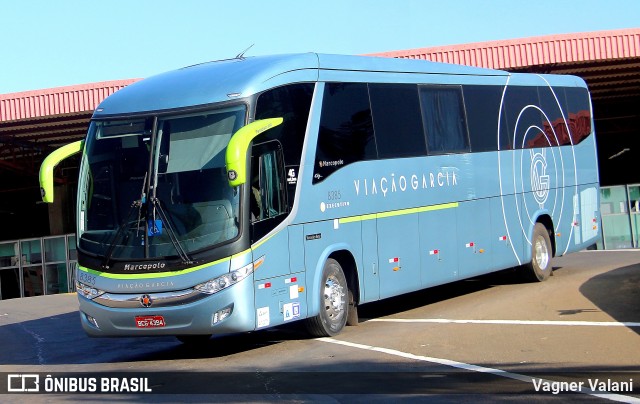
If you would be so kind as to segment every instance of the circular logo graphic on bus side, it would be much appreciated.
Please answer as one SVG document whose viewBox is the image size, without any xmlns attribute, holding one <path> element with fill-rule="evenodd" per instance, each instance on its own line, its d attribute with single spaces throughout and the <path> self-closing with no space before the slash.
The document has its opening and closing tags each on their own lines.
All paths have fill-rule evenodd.
<svg viewBox="0 0 640 404">
<path fill-rule="evenodd" d="M 523 90 L 515 79 L 506 86 L 501 103 L 498 123 L 497 140 L 500 146 L 498 154 L 498 168 L 504 229 L 509 239 L 515 241 L 511 244 L 511 250 L 521 265 L 523 258 L 522 251 L 516 248 L 519 239 L 526 244 L 532 245 L 530 237 L 536 216 L 543 214 L 551 216 L 555 233 L 575 216 L 573 208 L 577 199 L 576 173 L 576 158 L 574 145 L 566 142 L 565 137 L 571 132 L 559 96 L 544 78 L 538 86 L 539 99 L 527 99 L 523 102 Z M 572 238 L 570 233 L 558 241 L 558 252 L 568 249 Z"/>
<path fill-rule="evenodd" d="M 542 148 L 541 152 L 535 152 L 531 148 L 531 185 L 534 197 L 541 210 L 549 195 L 550 185 L 550 181 L 549 177 L 546 173 L 547 167 L 546 154 L 546 150 Z"/>
</svg>

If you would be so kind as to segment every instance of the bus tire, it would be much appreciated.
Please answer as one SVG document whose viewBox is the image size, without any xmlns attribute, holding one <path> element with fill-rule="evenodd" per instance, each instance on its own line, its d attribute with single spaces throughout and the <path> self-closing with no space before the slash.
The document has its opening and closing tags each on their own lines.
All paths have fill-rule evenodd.
<svg viewBox="0 0 640 404">
<path fill-rule="evenodd" d="M 531 262 L 525 265 L 525 270 L 523 274 L 526 280 L 534 282 L 541 282 L 545 280 L 551 275 L 552 269 L 551 260 L 553 253 L 549 233 L 546 227 L 540 223 L 535 223 L 532 241 L 532 255 Z"/>
<path fill-rule="evenodd" d="M 351 326 L 357 326 L 359 323 L 359 319 L 357 309 L 357 305 L 356 305 L 352 290 L 350 288 L 349 291 L 349 298 L 348 302 L 349 302 L 347 317 L 346 325 Z"/>
<path fill-rule="evenodd" d="M 320 297 L 320 312 L 315 316 L 304 321 L 307 329 L 310 334 L 316 337 L 323 337 L 334 336 L 340 333 L 347 321 L 348 307 L 348 287 L 344 273 L 340 265 L 336 260 L 329 258 L 324 265 L 321 284 Z"/>
</svg>

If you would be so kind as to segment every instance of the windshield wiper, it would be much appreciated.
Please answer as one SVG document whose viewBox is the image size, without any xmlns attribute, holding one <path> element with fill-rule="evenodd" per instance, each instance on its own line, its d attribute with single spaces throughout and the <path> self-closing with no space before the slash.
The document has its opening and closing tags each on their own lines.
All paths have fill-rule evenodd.
<svg viewBox="0 0 640 404">
<path fill-rule="evenodd" d="M 140 225 L 142 214 L 142 209 L 145 203 L 146 196 L 145 191 L 145 186 L 148 173 L 146 171 L 143 181 L 143 187 L 141 191 L 140 199 L 133 201 L 129 210 L 125 218 L 118 228 L 114 237 L 108 248 L 107 252 L 103 260 L 101 267 L 106 270 L 109 269 L 109 262 L 120 236 L 128 224 L 132 214 L 135 208 L 139 209 L 136 224 L 136 237 L 139 236 Z"/>
<path fill-rule="evenodd" d="M 108 249 L 106 253 L 101 266 L 103 270 L 108 270 L 111 257 L 119 239 L 125 228 L 129 225 L 132 214 L 135 210 L 136 207 L 141 208 L 142 204 L 142 200 L 137 200 L 132 203 L 130 208 L 126 216 L 122 222 L 119 226 L 113 239 L 109 245 Z M 137 225 L 139 226 L 139 221 Z"/>
<path fill-rule="evenodd" d="M 151 199 L 152 207 L 153 205 L 152 212 L 153 222 L 155 223 L 155 217 L 156 207 L 161 220 L 164 224 L 170 239 L 180 258 L 184 264 L 192 264 L 193 262 L 189 256 L 184 249 L 177 236 L 167 215 L 162 207 L 160 200 L 154 196 Z"/>
<path fill-rule="evenodd" d="M 143 181 L 143 186 L 141 191 L 140 202 L 139 200 L 140 203 L 138 207 L 138 211 L 137 226 L 136 237 L 140 236 L 139 235 L 140 224 L 142 216 L 142 207 L 146 200 L 146 196 L 145 192 L 146 180 L 149 172 L 145 172 L 145 175 Z"/>
</svg>

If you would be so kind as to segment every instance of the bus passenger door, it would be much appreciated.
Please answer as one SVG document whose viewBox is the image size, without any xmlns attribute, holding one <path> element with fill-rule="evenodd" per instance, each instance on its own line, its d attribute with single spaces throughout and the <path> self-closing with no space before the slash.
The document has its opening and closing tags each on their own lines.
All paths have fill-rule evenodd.
<svg viewBox="0 0 640 404">
<path fill-rule="evenodd" d="M 250 186 L 250 205 L 251 241 L 252 245 L 260 241 L 284 220 L 289 210 L 287 202 L 282 147 L 278 141 L 270 141 L 254 146 L 252 150 Z"/>
<path fill-rule="evenodd" d="M 418 221 L 416 216 L 411 214 L 377 218 L 378 252 L 380 288 L 380 298 L 385 298 L 420 289 L 420 266 Z"/>
<path fill-rule="evenodd" d="M 255 285 L 256 329 L 280 324 L 300 318 L 301 309 L 307 310 L 301 305 L 298 293 L 298 282 L 305 282 L 300 276 L 290 276 L 289 247 L 289 233 L 287 227 L 275 233 L 272 232 L 286 217 L 289 210 L 286 202 L 284 167 L 280 142 L 270 141 L 253 147 L 251 161 L 250 194 L 250 226 L 251 246 L 255 268 L 254 279 Z"/>
</svg>

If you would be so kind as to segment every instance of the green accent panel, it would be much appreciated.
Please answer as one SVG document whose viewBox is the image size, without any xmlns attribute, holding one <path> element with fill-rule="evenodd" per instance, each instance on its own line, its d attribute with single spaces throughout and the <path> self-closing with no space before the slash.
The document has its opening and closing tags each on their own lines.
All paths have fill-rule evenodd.
<svg viewBox="0 0 640 404">
<path fill-rule="evenodd" d="M 77 266 L 79 270 L 98 276 L 111 279 L 121 279 L 125 280 L 144 279 L 165 278 L 167 277 L 183 275 L 197 271 L 206 267 L 212 266 L 220 263 L 229 261 L 235 258 L 239 257 L 252 251 L 250 248 L 244 251 L 229 257 L 223 258 L 215 261 L 178 271 L 137 274 L 118 274 L 108 273 L 81 266 Z M 252 246 L 252 250 L 263 244 L 275 235 L 265 238 L 256 244 Z"/>
<path fill-rule="evenodd" d="M 258 135 L 274 127 L 279 125 L 283 122 L 283 118 L 269 118 L 255 121 L 239 129 L 232 137 L 229 142 L 226 152 L 226 165 L 227 173 L 230 185 L 235 187 L 246 183 L 246 155 L 250 142 Z"/>
<path fill-rule="evenodd" d="M 82 151 L 84 147 L 84 140 L 80 140 L 59 148 L 47 156 L 43 162 L 40 169 L 39 179 L 41 188 L 41 193 L 43 201 L 47 203 L 53 203 L 54 199 L 53 186 L 53 172 L 55 167 L 63 160 Z"/>
<path fill-rule="evenodd" d="M 343 224 L 348 223 L 360 221 L 370 220 L 378 218 L 383 218 L 417 213 L 436 210 L 456 208 L 460 205 L 457 202 L 435 205 L 412 208 L 390 211 L 384 212 L 344 218 L 339 219 L 339 223 Z"/>
<path fill-rule="evenodd" d="M 114 279 L 132 280 L 137 279 L 146 279 L 163 278 L 182 275 L 197 271 L 206 267 L 212 266 L 220 263 L 229 261 L 235 258 L 250 252 L 252 250 L 246 250 L 238 254 L 194 267 L 185 269 L 178 271 L 154 273 L 134 274 L 120 274 L 108 273 L 87 268 L 82 266 L 78 266 L 79 270 L 98 276 L 105 278 Z"/>
</svg>

